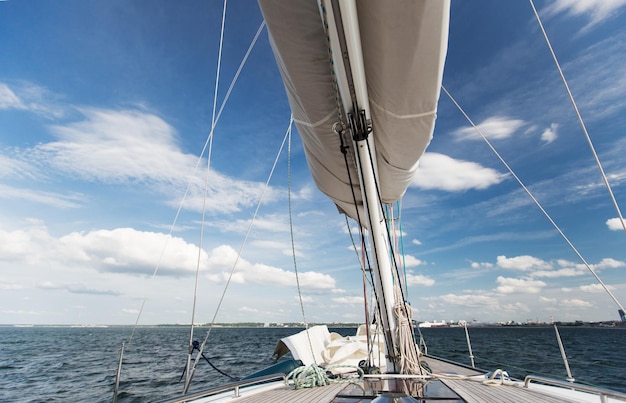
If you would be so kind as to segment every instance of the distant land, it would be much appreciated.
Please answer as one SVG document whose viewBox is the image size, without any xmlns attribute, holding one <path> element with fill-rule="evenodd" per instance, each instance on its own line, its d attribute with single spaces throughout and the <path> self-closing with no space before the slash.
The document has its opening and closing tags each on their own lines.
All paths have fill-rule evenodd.
<svg viewBox="0 0 626 403">
<path fill-rule="evenodd" d="M 626 328 L 626 322 L 618 321 L 611 321 L 589 322 L 584 321 L 564 322 L 559 321 L 547 322 L 530 321 L 524 322 L 501 322 L 495 323 L 473 322 L 466 322 L 462 321 L 458 322 L 418 322 L 414 321 L 414 325 L 423 328 L 445 328 L 472 327 L 551 327 L 555 325 L 562 327 L 596 327 L 619 328 Z M 305 328 L 305 324 L 301 322 L 288 322 L 284 323 L 274 322 L 270 323 L 256 322 L 239 322 L 235 323 L 217 323 L 212 326 L 216 328 Z M 113 325 L 91 324 L 74 324 L 70 325 L 54 324 L 0 324 L 0 327 L 132 327 L 135 325 Z M 330 323 L 308 323 L 309 327 L 317 325 L 325 325 L 331 328 L 356 328 L 363 323 L 335 322 Z M 189 327 L 189 324 L 157 324 L 155 325 L 139 325 L 136 327 Z M 202 323 L 194 326 L 205 328 L 210 326 L 210 324 Z"/>
</svg>

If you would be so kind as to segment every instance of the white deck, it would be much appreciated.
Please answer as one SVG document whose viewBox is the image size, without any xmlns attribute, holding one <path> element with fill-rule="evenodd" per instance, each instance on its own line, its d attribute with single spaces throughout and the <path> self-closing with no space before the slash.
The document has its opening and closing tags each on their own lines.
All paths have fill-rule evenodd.
<svg viewBox="0 0 626 403">
<path fill-rule="evenodd" d="M 520 381 L 509 381 L 498 385 L 487 384 L 485 378 L 480 379 L 474 376 L 484 374 L 477 370 L 430 357 L 422 358 L 432 369 L 433 377 L 426 380 L 422 378 L 396 376 L 392 375 L 368 376 L 364 379 L 353 382 L 334 383 L 326 386 L 300 389 L 285 385 L 282 377 L 268 376 L 264 383 L 225 387 L 214 393 L 208 392 L 180 398 L 169 402 L 213 402 L 248 403 L 312 402 L 321 403 L 363 403 L 370 402 L 383 392 L 403 392 L 415 397 L 422 402 L 466 402 L 470 403 L 517 402 L 550 403 L 602 402 L 601 395 L 595 390 L 590 393 L 572 388 L 568 384 L 564 387 L 542 385 L 534 383 L 527 387 Z M 607 402 L 626 402 L 626 395 L 615 393 L 607 394 Z"/>
</svg>

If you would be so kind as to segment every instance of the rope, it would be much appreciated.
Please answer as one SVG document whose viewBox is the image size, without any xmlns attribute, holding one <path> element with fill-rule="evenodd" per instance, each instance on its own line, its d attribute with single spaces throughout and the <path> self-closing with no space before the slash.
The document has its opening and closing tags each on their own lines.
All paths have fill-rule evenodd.
<svg viewBox="0 0 626 403">
<path fill-rule="evenodd" d="M 362 380 L 364 376 L 363 370 L 359 367 L 343 365 L 336 365 L 323 368 L 315 364 L 310 364 L 312 365 L 298 367 L 289 373 L 285 379 L 285 384 L 289 385 L 289 380 L 293 380 L 295 389 L 310 388 L 321 386 L 326 386 L 335 383 L 350 383 L 355 381 L 355 378 L 349 379 L 335 377 L 332 374 L 331 369 L 338 368 L 346 368 L 355 369 L 358 374 L 358 381 Z M 330 373 L 333 378 L 328 375 Z"/>
<path fill-rule="evenodd" d="M 470 124 L 481 137 L 492 151 L 531 199 L 561 236 L 574 252 L 597 281 L 620 309 L 624 312 L 624 308 L 614 295 L 602 281 L 595 271 L 584 258 L 581 254 L 551 217 L 521 180 L 498 152 L 495 148 L 482 132 L 475 124 L 463 109 L 442 84 L 442 89 Z"/>
<path fill-rule="evenodd" d="M 399 356 L 400 374 L 423 374 L 423 370 L 420 364 L 419 356 L 417 350 L 414 335 L 412 331 L 411 320 L 412 319 L 411 310 L 402 299 L 400 286 L 396 284 L 394 290 L 395 297 L 394 312 L 397 322 L 397 326 L 396 330 L 397 334 L 398 345 L 400 352 Z"/>
<path fill-rule="evenodd" d="M 293 226 L 293 219 L 291 199 L 291 136 L 292 132 L 290 123 L 288 134 L 287 170 L 288 208 L 291 245 L 293 262 L 299 301 L 302 318 L 305 328 L 311 354 L 315 363 L 315 356 L 310 335 L 308 331 L 308 322 L 306 318 L 302 293 L 297 266 Z M 293 116 L 292 121 L 293 123 Z"/>
<path fill-rule="evenodd" d="M 590 148 L 600 172 L 602 178 L 612 201 L 618 215 L 621 225 L 626 233 L 626 224 L 623 217 L 608 180 L 590 137 L 585 124 L 581 115 L 560 65 L 547 34 L 542 23 L 539 15 L 535 7 L 533 0 L 529 0 L 532 8 L 549 49 L 566 90 L 569 98 Z"/>
</svg>

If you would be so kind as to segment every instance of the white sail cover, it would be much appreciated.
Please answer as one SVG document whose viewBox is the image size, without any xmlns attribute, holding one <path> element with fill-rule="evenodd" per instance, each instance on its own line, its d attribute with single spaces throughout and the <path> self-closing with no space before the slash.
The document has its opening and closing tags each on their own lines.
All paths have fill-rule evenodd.
<svg viewBox="0 0 626 403">
<path fill-rule="evenodd" d="M 373 131 L 371 135 L 374 140 L 381 198 L 386 203 L 394 202 L 403 196 L 415 173 L 418 161 L 432 138 L 447 46 L 449 10 L 449 0 L 357 0 L 356 4 Z M 329 44 L 317 0 L 260 0 L 278 66 L 281 72 L 297 127 L 303 142 L 309 168 L 318 187 L 335 202 L 339 209 L 356 219 L 353 195 L 357 198 L 357 206 L 362 204 L 360 187 L 353 155 L 349 154 L 352 184 L 352 190 L 340 146 L 339 136 L 333 132 L 333 125 L 339 121 L 338 97 L 329 56 Z"/>
</svg>

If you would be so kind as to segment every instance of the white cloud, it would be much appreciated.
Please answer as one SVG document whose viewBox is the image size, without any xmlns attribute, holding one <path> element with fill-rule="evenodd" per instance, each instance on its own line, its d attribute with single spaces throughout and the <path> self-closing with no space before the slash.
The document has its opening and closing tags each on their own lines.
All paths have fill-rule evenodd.
<svg viewBox="0 0 626 403">
<path fill-rule="evenodd" d="M 540 292 L 542 288 L 546 286 L 546 282 L 535 280 L 529 280 L 513 278 L 507 278 L 500 276 L 496 279 L 499 285 L 496 290 L 497 292 L 505 294 L 518 293 L 532 293 L 532 294 Z"/>
<path fill-rule="evenodd" d="M 24 109 L 26 108 L 14 92 L 4 83 L 0 83 L 0 109 Z"/>
<path fill-rule="evenodd" d="M 538 258 L 532 256 L 526 255 L 519 256 L 508 258 L 502 255 L 497 257 L 497 265 L 502 268 L 507 269 L 517 270 L 524 271 L 528 271 L 532 269 L 551 269 L 552 265 Z"/>
<path fill-rule="evenodd" d="M 237 259 L 237 252 L 231 247 L 227 245 L 222 245 L 212 250 L 208 260 L 208 265 L 211 271 L 219 273 L 208 276 L 209 280 L 223 282 L 228 276 L 236 262 L 234 282 L 243 283 L 250 282 L 256 284 L 286 286 L 296 286 L 296 282 L 295 273 L 260 263 L 252 263 L 242 258 Z M 335 280 L 329 275 L 318 272 L 309 271 L 298 273 L 300 286 L 304 288 L 317 289 L 334 289 L 335 285 Z"/>
<path fill-rule="evenodd" d="M 76 294 L 106 295 L 110 295 L 115 296 L 122 294 L 118 291 L 98 288 L 89 286 L 83 283 L 59 283 L 59 284 L 48 281 L 46 281 L 39 284 L 38 287 L 42 289 L 55 290 L 60 290 Z"/>
<path fill-rule="evenodd" d="M 556 298 L 550 298 L 542 296 L 540 296 L 539 299 L 540 302 L 551 304 L 555 304 L 557 302 Z"/>
<path fill-rule="evenodd" d="M 411 286 L 421 285 L 429 287 L 435 284 L 435 280 L 427 276 L 413 274 L 409 272 L 406 275 L 406 280 L 408 285 Z"/>
<path fill-rule="evenodd" d="M 140 181 L 150 180 L 169 183 L 177 181 L 189 175 L 197 160 L 194 156 L 180 152 L 176 143 L 176 134 L 174 129 L 158 116 L 137 110 L 125 110 L 81 109 L 84 120 L 64 125 L 55 125 L 50 128 L 59 140 L 37 146 L 36 151 L 57 169 L 87 179 L 95 179 L 105 182 L 123 182 L 131 180 Z"/>
<path fill-rule="evenodd" d="M 411 244 L 418 245 L 422 245 L 422 242 L 417 239 L 413 239 L 411 242 L 413 243 Z"/>
<path fill-rule="evenodd" d="M 626 267 L 626 262 L 621 261 L 611 258 L 603 258 L 600 262 L 592 266 L 596 269 L 615 268 Z"/>
<path fill-rule="evenodd" d="M 414 267 L 425 264 L 425 262 L 411 255 L 405 254 L 403 257 L 403 262 L 404 260 L 405 267 Z"/>
<path fill-rule="evenodd" d="M 562 307 L 563 306 L 570 307 L 583 307 L 581 308 L 588 307 L 592 307 L 593 305 L 592 303 L 578 299 L 566 299 L 561 302 Z"/>
<path fill-rule="evenodd" d="M 470 262 L 471 264 L 471 268 L 475 269 L 484 268 L 492 268 L 494 265 L 492 263 L 488 262 Z"/>
<path fill-rule="evenodd" d="M 364 300 L 363 297 L 359 296 L 351 296 L 347 297 L 341 297 L 333 298 L 332 301 L 337 303 L 344 304 L 363 304 Z"/>
<path fill-rule="evenodd" d="M 552 123 L 550 127 L 545 129 L 541 135 L 541 140 L 549 144 L 556 140 L 558 136 L 557 130 L 558 128 L 558 124 L 554 123 Z"/>
<path fill-rule="evenodd" d="M 584 275 L 587 273 L 585 269 L 577 268 L 563 268 L 556 270 L 539 270 L 532 273 L 531 276 L 534 278 L 549 278 L 570 277 Z"/>
<path fill-rule="evenodd" d="M 584 292 L 593 293 L 601 293 L 606 292 L 604 288 L 599 284 L 597 283 L 592 283 L 594 284 L 584 285 L 580 286 L 579 289 Z M 607 288 L 611 291 L 615 289 L 613 286 L 608 285 Z"/>
<path fill-rule="evenodd" d="M 174 237 L 161 233 L 141 231 L 130 228 L 118 228 L 113 230 L 97 230 L 84 233 L 71 233 L 60 238 L 59 242 L 62 249 L 74 260 L 101 271 L 110 272 L 151 274 L 158 265 L 160 275 L 187 275 L 196 271 L 198 252 L 197 246 L 186 242 L 183 238 Z M 208 265 L 208 257 L 205 251 L 201 251 L 201 269 L 206 269 Z"/>
<path fill-rule="evenodd" d="M 89 181 L 97 181 L 107 183 L 141 183 L 169 197 L 174 193 L 182 195 L 187 183 L 191 184 L 184 207 L 199 211 L 206 201 L 206 211 L 221 212 L 233 212 L 257 204 L 265 184 L 227 177 L 214 170 L 210 172 L 208 196 L 204 198 L 202 173 L 196 172 L 197 156 L 184 153 L 179 148 L 174 128 L 158 116 L 144 111 L 134 110 L 114 110 L 83 108 L 81 112 L 84 119 L 73 123 L 52 126 L 51 130 L 58 137 L 57 141 L 41 144 L 28 151 L 30 159 L 49 165 L 53 170 Z M 265 201 L 273 201 L 281 195 L 270 187 L 265 195 Z M 179 201 L 174 198 L 168 203 L 177 207 Z"/>
<path fill-rule="evenodd" d="M 59 106 L 55 103 L 58 96 L 44 88 L 27 82 L 23 82 L 11 89 L 4 83 L 0 83 L 0 110 L 5 109 L 17 109 L 32 112 L 45 118 L 59 118 L 65 115 L 63 107 Z"/>
<path fill-rule="evenodd" d="M 624 228 L 621 221 L 619 217 L 607 219 L 606 224 L 609 229 L 609 230 L 616 231 L 622 231 Z"/>
<path fill-rule="evenodd" d="M 465 294 L 460 295 L 454 294 L 441 295 L 440 299 L 447 303 L 456 305 L 460 305 L 470 307 L 481 307 L 483 308 L 491 306 L 497 305 L 497 300 L 490 296 L 485 295 Z"/>
<path fill-rule="evenodd" d="M 39 203 L 44 205 L 62 208 L 77 208 L 81 206 L 84 200 L 84 196 L 82 194 L 74 193 L 67 194 L 26 189 L 13 187 L 0 184 L 0 198 L 3 198 L 13 200 L 19 200 Z"/>
<path fill-rule="evenodd" d="M 597 24 L 618 14 L 620 8 L 626 5 L 626 0 L 554 0 L 546 9 L 547 14 L 550 15 L 556 14 L 562 12 L 572 15 L 586 15 L 590 18 L 590 22 L 587 28 Z"/>
<path fill-rule="evenodd" d="M 446 155 L 432 152 L 430 153 L 425 153 L 420 160 L 416 174 L 410 186 L 426 189 L 438 189 L 452 192 L 463 191 L 471 189 L 485 189 L 501 182 L 508 176 L 493 169 L 484 167 L 477 163 L 468 161 L 454 159 Z"/>
<path fill-rule="evenodd" d="M 486 119 L 476 126 L 484 136 L 491 140 L 505 139 L 510 137 L 520 128 L 527 123 L 522 120 L 514 119 L 504 116 L 495 116 Z M 452 134 L 460 141 L 465 140 L 480 140 L 481 138 L 473 127 L 464 127 L 455 130 Z"/>
</svg>

